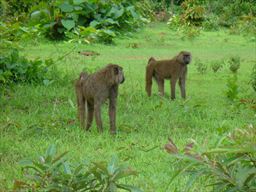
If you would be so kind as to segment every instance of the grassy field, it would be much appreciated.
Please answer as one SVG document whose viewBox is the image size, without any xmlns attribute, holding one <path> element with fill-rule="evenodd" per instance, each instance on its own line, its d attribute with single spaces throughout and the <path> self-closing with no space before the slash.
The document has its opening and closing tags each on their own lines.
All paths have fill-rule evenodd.
<svg viewBox="0 0 256 192">
<path fill-rule="evenodd" d="M 193 139 L 197 143 L 196 147 L 202 150 L 214 145 L 219 138 L 236 128 L 244 128 L 251 124 L 256 127 L 256 112 L 245 106 L 236 107 L 228 101 L 225 95 L 227 79 L 231 74 L 227 66 L 215 75 L 210 68 L 211 61 L 226 59 L 233 55 L 241 57 L 241 67 L 238 72 L 239 98 L 255 98 L 256 96 L 249 84 L 251 67 L 256 61 L 256 46 L 254 41 L 247 37 L 230 35 L 224 31 L 214 32 L 204 32 L 197 38 L 193 40 L 183 40 L 163 24 L 150 24 L 150 25 L 129 37 L 115 39 L 115 45 L 105 45 L 99 44 L 87 45 L 64 43 L 37 42 L 24 44 L 23 54 L 31 58 L 41 57 L 42 58 L 57 57 L 70 52 L 63 60 L 57 63 L 57 68 L 63 77 L 60 83 L 56 82 L 48 86 L 16 85 L 0 99 L 0 188 L 11 186 L 15 178 L 21 178 L 21 171 L 17 162 L 22 159 L 30 157 L 35 159 L 46 150 L 49 145 L 53 143 L 57 145 L 59 152 L 69 151 L 69 157 L 73 162 L 85 160 L 93 161 L 98 160 L 109 160 L 116 153 L 121 161 L 125 161 L 140 173 L 136 176 L 126 180 L 148 192 L 181 191 L 187 178 L 181 178 L 167 188 L 169 181 L 178 165 L 170 155 L 162 149 L 170 136 L 179 148 Z M 104 66 L 109 63 L 120 64 L 124 69 L 126 80 L 120 87 L 119 92 L 117 114 L 117 125 L 118 133 L 116 137 L 109 136 L 107 105 L 103 108 L 104 133 L 100 136 L 97 132 L 95 121 L 92 127 L 92 132 L 88 133 L 79 129 L 76 119 L 76 112 L 73 82 L 83 68 L 96 68 Z M 187 85 L 187 101 L 182 100 L 177 86 L 177 98 L 174 102 L 169 99 L 170 93 L 169 81 L 165 83 L 166 97 L 160 98 L 157 93 L 157 88 L 154 82 L 153 96 L 148 98 L 144 89 L 145 69 L 148 58 L 152 56 L 158 59 L 171 58 L 182 50 L 191 51 L 194 60 L 189 66 Z M 196 57 L 208 65 L 207 73 L 202 75 L 196 71 L 195 61 Z M 92 50 L 101 53 L 96 57 L 84 57 L 76 52 L 84 50 Z M 203 178 L 193 191 L 205 191 Z"/>
</svg>

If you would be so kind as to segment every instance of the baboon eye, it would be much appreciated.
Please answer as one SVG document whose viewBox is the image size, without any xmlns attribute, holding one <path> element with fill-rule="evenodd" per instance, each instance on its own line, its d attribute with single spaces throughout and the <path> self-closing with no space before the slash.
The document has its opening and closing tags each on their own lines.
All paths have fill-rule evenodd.
<svg viewBox="0 0 256 192">
<path fill-rule="evenodd" d="M 116 66 L 114 69 L 114 74 L 117 75 L 118 75 L 119 71 L 119 70 Z"/>
</svg>

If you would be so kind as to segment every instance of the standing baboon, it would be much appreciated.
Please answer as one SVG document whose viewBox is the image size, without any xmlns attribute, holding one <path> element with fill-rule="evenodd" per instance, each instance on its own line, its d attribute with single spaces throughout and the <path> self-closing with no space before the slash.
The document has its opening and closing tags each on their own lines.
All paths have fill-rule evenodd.
<svg viewBox="0 0 256 192">
<path fill-rule="evenodd" d="M 103 131 L 102 125 L 101 114 L 101 106 L 107 98 L 109 101 L 109 108 L 110 128 L 110 132 L 115 135 L 116 131 L 116 127 L 115 123 L 116 117 L 116 101 L 118 93 L 118 88 L 119 84 L 123 83 L 125 79 L 124 76 L 122 67 L 115 64 L 109 64 L 104 68 L 99 71 L 89 75 L 89 74 L 81 72 L 79 79 L 76 81 L 75 86 L 77 99 L 78 113 L 79 118 L 81 127 L 85 129 L 85 122 L 86 104 L 87 106 L 87 117 L 86 130 L 90 129 L 93 119 L 93 114 L 95 114 L 96 123 L 99 132 Z"/>
<path fill-rule="evenodd" d="M 182 98 L 185 98 L 186 96 L 185 84 L 187 71 L 187 66 L 191 61 L 191 56 L 190 52 L 185 51 L 181 51 L 178 55 L 173 58 L 169 60 L 161 60 L 157 61 L 152 57 L 149 59 L 148 64 L 146 68 L 146 91 L 149 97 L 150 95 L 151 97 L 152 79 L 153 76 L 158 85 L 158 90 L 161 96 L 164 96 L 164 80 L 166 79 L 170 79 L 171 85 L 171 99 L 175 99 L 175 86 L 178 79 L 179 79 L 179 85 L 181 90 L 181 94 Z"/>
</svg>

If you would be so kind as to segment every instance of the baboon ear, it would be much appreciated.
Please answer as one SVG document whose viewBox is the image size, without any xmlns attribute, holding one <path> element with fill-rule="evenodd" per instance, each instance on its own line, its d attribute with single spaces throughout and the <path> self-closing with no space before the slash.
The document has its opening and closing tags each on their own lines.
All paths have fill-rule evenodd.
<svg viewBox="0 0 256 192">
<path fill-rule="evenodd" d="M 114 67 L 113 71 L 114 69 L 114 74 L 117 75 L 118 75 L 119 71 L 118 67 Z"/>
</svg>

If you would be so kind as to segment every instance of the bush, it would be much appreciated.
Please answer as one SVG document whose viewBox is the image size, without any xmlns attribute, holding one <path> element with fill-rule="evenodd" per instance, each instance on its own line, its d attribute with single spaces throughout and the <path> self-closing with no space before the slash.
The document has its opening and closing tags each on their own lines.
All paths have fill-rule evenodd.
<svg viewBox="0 0 256 192">
<path fill-rule="evenodd" d="M 217 16 L 211 14 L 209 17 L 208 15 L 202 25 L 204 30 L 209 31 L 217 31 L 219 29 L 218 18 Z"/>
<path fill-rule="evenodd" d="M 207 11 L 211 13 L 218 16 L 219 18 L 218 23 L 222 26 L 226 27 L 230 27 L 236 23 L 240 18 L 241 17 L 245 15 L 256 15 L 256 9 L 255 2 L 252 0 L 243 1 L 237 0 L 228 0 L 216 1 L 212 1 L 208 0 L 207 3 Z"/>
<path fill-rule="evenodd" d="M 202 2 L 199 0 L 185 0 L 181 5 L 181 6 L 183 10 L 181 16 L 181 22 L 184 24 L 192 25 L 197 26 L 201 26 L 205 18 L 205 9 L 202 5 Z"/>
<path fill-rule="evenodd" d="M 31 60 L 19 55 L 19 51 L 16 49 L 12 49 L 8 51 L 8 52 L 0 54 L 0 84 L 6 84 L 23 82 L 28 83 L 43 83 L 47 84 L 50 82 L 47 76 L 48 69 L 53 65 L 53 61 L 50 59 L 43 61 L 39 59 Z"/>
<path fill-rule="evenodd" d="M 238 89 L 237 76 L 238 75 L 234 74 L 230 76 L 227 81 L 227 87 L 226 94 L 227 98 L 231 101 L 235 101 L 238 97 L 239 90 Z"/>
<path fill-rule="evenodd" d="M 215 73 L 220 70 L 223 66 L 223 63 L 220 61 L 213 61 L 211 65 L 211 67 L 214 73 Z"/>
<path fill-rule="evenodd" d="M 112 42 L 113 37 L 118 33 L 133 30 L 141 26 L 142 22 L 143 23 L 147 21 L 141 16 L 139 12 L 139 8 L 133 5 L 132 2 L 126 1 L 121 1 L 117 2 L 113 0 L 111 1 L 101 1 L 97 2 L 91 1 L 57 1 L 52 5 L 42 4 L 42 7 L 37 9 L 33 8 L 33 12 L 31 14 L 31 20 L 32 24 L 36 23 L 41 25 L 45 30 L 46 36 L 52 39 L 63 39 L 68 36 L 66 36 L 66 32 L 71 32 L 77 35 L 82 37 L 80 38 L 86 38 L 91 35 L 96 35 L 100 41 Z M 92 33 L 86 34 L 80 34 L 80 30 L 76 30 L 81 26 L 87 28 L 93 28 L 98 32 L 89 31 Z M 44 17 L 39 17 L 38 14 L 46 16 Z M 42 14 L 46 12 L 47 14 Z M 38 18 L 37 23 L 36 18 Z"/>
<path fill-rule="evenodd" d="M 230 71 L 234 73 L 238 73 L 237 72 L 240 67 L 240 60 L 241 60 L 239 56 L 233 56 L 231 57 L 230 57 L 229 61 L 228 59 L 229 67 Z"/>
<path fill-rule="evenodd" d="M 256 65 L 255 63 L 252 69 L 251 80 L 251 85 L 254 91 L 256 92 Z"/>
<path fill-rule="evenodd" d="M 30 191 L 45 191 L 43 192 L 52 191 L 60 192 L 65 191 L 91 191 L 114 192 L 120 189 L 128 191 L 137 192 L 142 191 L 133 186 L 120 183 L 121 179 L 132 175 L 136 175 L 136 172 L 129 167 L 125 165 L 120 165 L 118 162 L 116 157 L 113 157 L 110 163 L 102 162 L 95 162 L 91 165 L 87 163 L 72 164 L 68 161 L 66 157 L 67 151 L 59 155 L 56 155 L 56 148 L 53 144 L 47 150 L 44 156 L 40 156 L 39 160 L 24 160 L 20 162 L 24 174 L 22 180 L 16 180 L 14 186 L 13 190 L 15 191 L 20 190 L 29 192 Z"/>
<path fill-rule="evenodd" d="M 207 65 L 203 63 L 200 59 L 195 59 L 195 63 L 197 71 L 201 74 L 205 74 L 207 70 Z"/>
<path fill-rule="evenodd" d="M 192 142 L 185 146 L 184 152 L 178 152 L 178 150 L 174 143 L 170 143 L 166 145 L 166 148 L 169 153 L 172 153 L 174 158 L 179 160 L 178 162 L 182 167 L 176 171 L 171 179 L 171 183 L 177 176 L 185 175 L 189 177 L 187 184 L 185 186 L 185 191 L 189 191 L 198 178 L 202 178 L 206 188 L 212 187 L 209 191 L 218 192 L 226 192 L 230 191 L 243 192 L 254 192 L 256 184 L 256 167 L 255 163 L 256 153 L 255 143 L 256 137 L 255 127 L 253 127 L 246 129 L 238 129 L 224 137 L 221 138 L 214 147 L 200 153 L 194 151 Z"/>
</svg>

